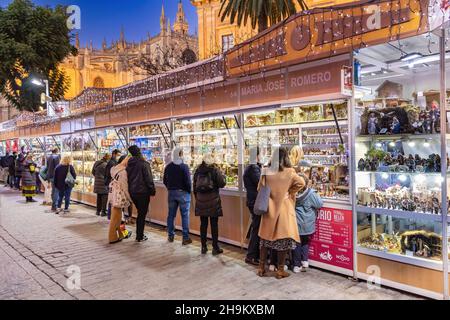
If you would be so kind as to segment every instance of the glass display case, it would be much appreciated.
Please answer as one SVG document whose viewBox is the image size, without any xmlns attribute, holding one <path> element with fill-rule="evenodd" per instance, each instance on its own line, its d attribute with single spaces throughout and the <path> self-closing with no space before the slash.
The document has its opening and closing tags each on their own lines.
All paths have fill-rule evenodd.
<svg viewBox="0 0 450 320">
<path fill-rule="evenodd" d="M 75 191 L 82 192 L 84 183 L 84 176 L 83 153 L 83 145 L 84 139 L 83 134 L 79 133 L 71 135 L 71 140 L 70 144 L 71 148 L 71 152 L 73 160 L 73 165 L 77 176 L 76 180 L 77 182 L 73 190 Z M 64 153 L 66 150 L 64 148 Z"/>
<path fill-rule="evenodd" d="M 124 153 L 127 148 L 127 144 L 126 133 L 124 128 L 116 128 L 112 129 L 97 129 L 97 142 L 99 153 L 99 158 L 103 154 L 107 153 L 111 154 L 116 149 L 120 150 Z"/>
<path fill-rule="evenodd" d="M 423 220 L 393 217 L 384 215 L 358 213 L 358 245 L 362 248 L 379 251 L 391 254 L 417 258 L 422 258 L 440 261 L 442 258 L 442 224 L 439 222 Z"/>
<path fill-rule="evenodd" d="M 273 147 L 281 146 L 290 149 L 295 146 L 300 146 L 304 153 L 305 166 L 300 167 L 310 180 L 311 187 L 318 191 L 323 198 L 331 200 L 341 200 L 349 203 L 348 139 L 348 105 L 346 101 L 339 102 L 297 106 L 292 105 L 281 108 L 255 113 L 248 113 L 244 114 L 245 126 L 245 164 L 249 163 L 249 151 L 251 147 L 259 146 L 264 164 L 269 163 Z"/>
<path fill-rule="evenodd" d="M 395 255 L 401 255 L 403 260 L 408 263 L 421 265 L 417 258 L 426 258 L 430 260 L 442 260 L 442 208 L 447 202 L 443 194 L 446 168 L 442 167 L 448 158 L 448 154 L 443 151 L 441 142 L 445 133 L 441 125 L 441 109 L 439 89 L 439 41 L 434 34 L 427 34 L 426 37 L 415 37 L 401 42 L 406 51 L 396 52 L 396 47 L 389 44 L 363 50 L 355 56 L 361 60 L 361 90 L 355 104 L 355 199 L 358 222 L 358 246 L 366 253 L 376 255 L 380 250 L 388 254 L 386 258 L 395 260 Z M 392 61 L 392 56 L 401 55 L 394 70 L 375 70 L 372 62 L 367 60 L 366 56 L 373 56 L 377 52 L 383 52 L 378 59 L 381 63 Z M 421 61 L 426 58 L 430 60 L 426 66 Z"/>
<path fill-rule="evenodd" d="M 94 177 L 92 174 L 92 170 L 95 162 L 99 157 L 99 148 L 96 142 L 96 132 L 94 131 L 82 133 L 83 145 L 83 165 L 82 169 L 83 179 L 83 184 L 82 191 L 86 193 L 94 193 Z"/>
<path fill-rule="evenodd" d="M 225 116 L 223 117 L 212 117 L 204 119 L 184 120 L 175 122 L 175 131 L 174 133 L 176 146 L 182 148 L 184 153 L 184 161 L 190 168 L 192 174 L 194 174 L 196 168 L 202 163 L 202 159 L 205 154 L 211 154 L 227 178 L 227 188 L 238 189 L 238 128 L 235 116 Z"/>
<path fill-rule="evenodd" d="M 62 141 L 61 136 L 46 136 L 48 137 L 44 137 L 43 140 L 45 145 L 46 155 L 47 157 L 52 154 L 52 151 L 56 148 L 58 148 L 62 153 Z"/>
<path fill-rule="evenodd" d="M 45 147 L 44 138 L 37 137 L 33 138 L 19 139 L 20 147 L 24 152 L 32 155 L 33 157 L 33 161 L 34 161 L 40 165 L 42 162 L 42 160 L 45 155 Z"/>
<path fill-rule="evenodd" d="M 136 126 L 129 129 L 130 141 L 130 145 L 136 145 L 140 148 L 145 159 L 150 162 L 152 169 L 153 176 L 155 181 L 162 181 L 165 164 L 165 156 L 169 152 L 171 144 L 171 136 L 169 126 L 167 123 L 161 123 L 159 124 L 152 124 Z"/>
</svg>

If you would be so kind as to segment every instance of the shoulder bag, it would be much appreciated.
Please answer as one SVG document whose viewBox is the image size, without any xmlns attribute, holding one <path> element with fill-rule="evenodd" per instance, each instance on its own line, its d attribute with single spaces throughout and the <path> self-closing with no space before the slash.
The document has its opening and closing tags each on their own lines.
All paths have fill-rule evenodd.
<svg viewBox="0 0 450 320">
<path fill-rule="evenodd" d="M 263 175 L 262 179 L 263 179 L 264 184 L 261 186 L 255 201 L 254 208 L 254 214 L 260 216 L 264 215 L 268 213 L 269 206 L 269 202 L 271 191 L 271 187 L 267 186 L 266 179 L 266 175 Z"/>
</svg>

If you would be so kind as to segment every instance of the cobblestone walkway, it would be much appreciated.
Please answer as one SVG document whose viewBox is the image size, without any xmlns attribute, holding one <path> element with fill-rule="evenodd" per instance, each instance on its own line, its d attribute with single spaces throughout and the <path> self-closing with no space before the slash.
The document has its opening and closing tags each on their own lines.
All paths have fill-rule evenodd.
<svg viewBox="0 0 450 320">
<path fill-rule="evenodd" d="M 211 254 L 201 256 L 198 238 L 192 246 L 182 247 L 178 237 L 174 243 L 167 243 L 164 230 L 155 226 L 145 228 L 150 241 L 139 244 L 129 240 L 112 246 L 107 243 L 107 219 L 96 217 L 92 209 L 79 205 L 74 205 L 70 214 L 61 217 L 48 212 L 48 208 L 37 204 L 27 204 L 17 193 L 1 186 L 0 193 L 0 299 L 231 299 L 235 300 L 250 299 L 414 299 L 415 297 L 384 288 L 369 291 L 366 284 L 353 282 L 342 276 L 314 269 L 305 274 L 293 275 L 287 279 L 277 281 L 274 277 L 257 278 L 254 268 L 243 263 L 244 252 L 237 248 L 224 245 L 225 255 L 215 258 Z M 81 289 L 70 290 L 72 282 L 67 279 L 72 279 L 71 265 L 81 270 Z"/>
</svg>

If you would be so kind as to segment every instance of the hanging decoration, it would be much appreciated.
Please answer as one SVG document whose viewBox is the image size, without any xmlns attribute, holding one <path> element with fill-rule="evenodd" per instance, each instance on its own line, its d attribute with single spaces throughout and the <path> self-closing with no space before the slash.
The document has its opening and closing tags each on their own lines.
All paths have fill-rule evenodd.
<svg viewBox="0 0 450 320">
<path fill-rule="evenodd" d="M 356 5 L 352 4 L 311 10 L 301 12 L 254 38 L 237 46 L 225 54 L 227 77 L 240 77 L 261 72 L 261 64 L 266 69 L 276 69 L 284 66 L 321 59 L 350 52 L 365 47 L 428 32 L 434 27 L 430 24 L 433 18 L 432 10 L 436 4 L 441 8 L 441 0 L 376 0 Z M 259 48 L 267 48 L 267 50 L 259 50 Z"/>
</svg>

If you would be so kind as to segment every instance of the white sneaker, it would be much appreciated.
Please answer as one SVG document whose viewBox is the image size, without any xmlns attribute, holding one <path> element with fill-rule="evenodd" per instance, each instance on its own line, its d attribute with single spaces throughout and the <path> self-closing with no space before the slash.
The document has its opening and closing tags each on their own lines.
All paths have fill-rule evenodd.
<svg viewBox="0 0 450 320">
<path fill-rule="evenodd" d="M 293 268 L 293 272 L 297 274 L 298 273 L 302 272 L 303 271 L 303 267 L 299 267 L 296 266 Z"/>
<path fill-rule="evenodd" d="M 307 262 L 303 261 L 302 264 L 302 272 L 307 272 L 307 271 L 309 268 L 309 263 L 306 261 Z"/>
<path fill-rule="evenodd" d="M 272 272 L 276 271 L 276 269 L 275 265 L 270 265 L 269 267 L 269 271 Z"/>
<path fill-rule="evenodd" d="M 289 268 L 286 264 L 284 267 L 284 271 L 288 271 L 289 269 Z"/>
</svg>

